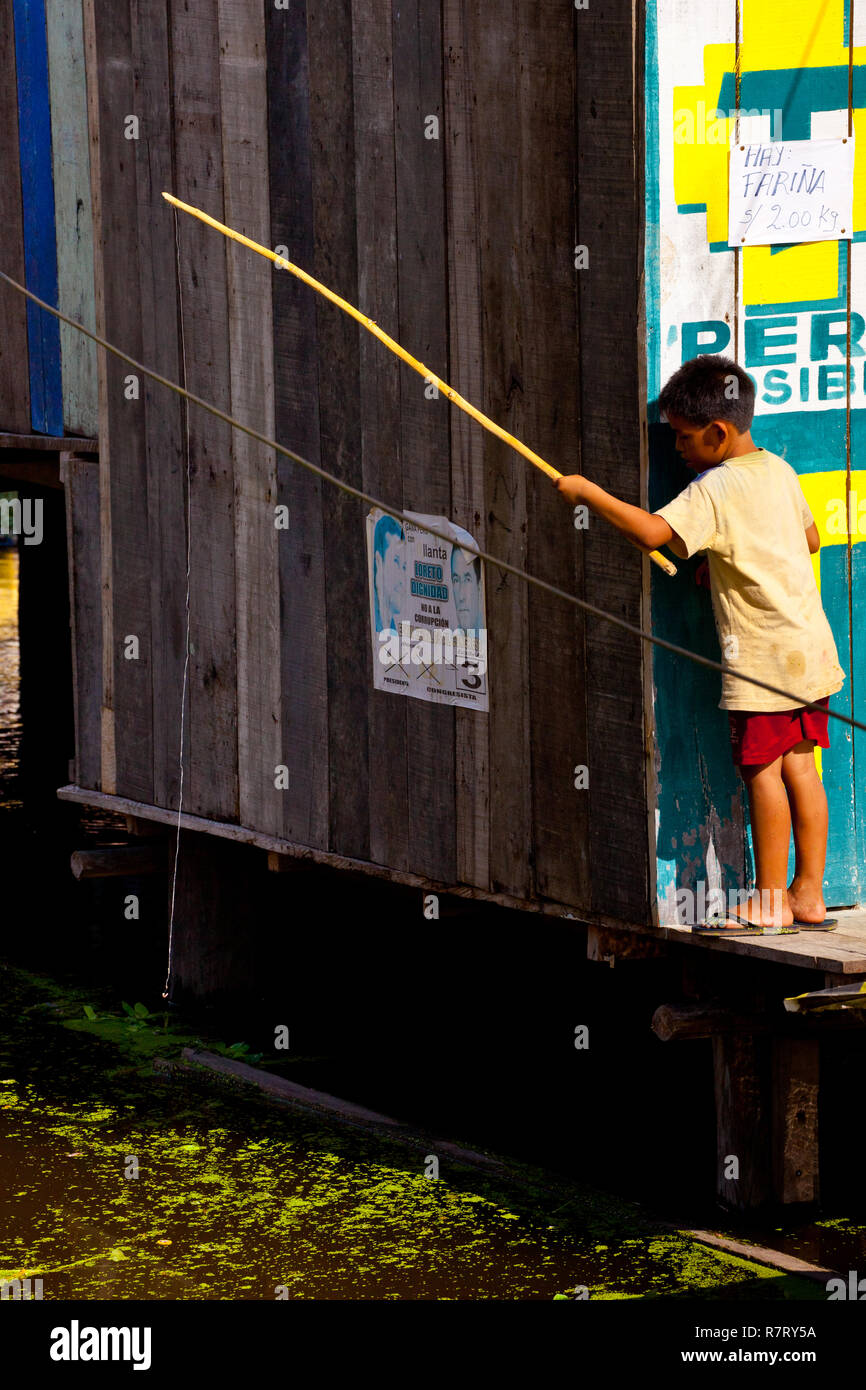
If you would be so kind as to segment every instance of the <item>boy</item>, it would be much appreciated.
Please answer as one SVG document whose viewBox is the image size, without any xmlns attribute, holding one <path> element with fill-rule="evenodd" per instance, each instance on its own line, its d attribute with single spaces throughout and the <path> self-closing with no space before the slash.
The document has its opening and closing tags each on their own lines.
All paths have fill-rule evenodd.
<svg viewBox="0 0 866 1390">
<path fill-rule="evenodd" d="M 694 929 L 720 934 L 757 934 L 765 930 L 830 930 L 836 922 L 827 918 L 822 890 L 828 827 L 827 799 L 814 760 L 814 744 L 828 748 L 828 697 L 842 687 L 845 677 L 815 582 L 810 556 L 820 549 L 819 534 L 796 475 L 788 463 L 754 444 L 750 433 L 756 393 L 750 377 L 730 359 L 704 355 L 685 363 L 670 379 L 659 396 L 659 406 L 676 435 L 676 448 L 697 476 L 677 498 L 654 513 L 623 503 L 581 475 L 559 478 L 555 485 L 570 503 L 584 503 L 646 551 L 666 545 L 681 559 L 707 551 L 713 609 L 725 664 L 797 695 L 796 701 L 723 673 L 720 707 L 728 710 L 733 757 L 748 790 L 755 857 L 756 889 L 741 912 Z M 793 880 L 786 890 L 788 850 L 793 823 L 796 862 Z M 816 701 L 821 709 L 803 708 Z"/>
</svg>

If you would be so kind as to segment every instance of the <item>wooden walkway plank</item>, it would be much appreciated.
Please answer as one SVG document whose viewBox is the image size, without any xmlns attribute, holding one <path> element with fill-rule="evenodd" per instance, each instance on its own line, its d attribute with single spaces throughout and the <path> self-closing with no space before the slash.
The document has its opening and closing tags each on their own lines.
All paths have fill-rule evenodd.
<svg viewBox="0 0 866 1390">
<path fill-rule="evenodd" d="M 0 145 L 0 267 L 20 284 L 25 284 L 25 273 L 16 65 L 13 25 L 7 22 L 0 25 L 0 129 L 5 133 Z M 27 434 L 31 429 L 27 303 L 22 295 L 2 283 L 0 287 L 0 312 L 4 330 L 0 337 L 0 426 L 6 432 Z"/>
<path fill-rule="evenodd" d="M 277 595 L 282 615 L 280 640 L 283 681 L 281 708 L 283 760 L 290 769 L 290 783 L 283 795 L 283 835 L 324 848 L 329 843 L 329 760 L 321 755 L 328 741 L 327 638 L 322 482 L 284 457 L 277 457 L 277 503 L 288 511 L 288 528 L 277 530 L 279 585 Z M 270 201 L 270 245 L 287 247 L 290 259 L 312 272 L 315 258 L 314 204 L 310 115 L 310 75 L 306 0 L 299 0 L 288 9 L 266 8 L 266 19 Z M 287 272 L 271 270 L 273 293 L 275 436 L 312 462 L 321 463 L 318 390 L 320 349 L 317 336 L 318 295 Z M 327 508 L 333 506 L 336 494 L 328 487 Z M 329 305 L 321 306 L 335 318 L 341 315 Z"/>
<path fill-rule="evenodd" d="M 239 813 L 237 664 L 236 647 L 234 489 L 231 428 L 192 408 L 189 417 L 191 598 L 190 719 L 186 755 L 186 796 L 202 815 L 236 822 Z M 207 0 L 172 0 L 171 32 L 176 194 L 224 222 L 220 97 L 219 44 L 216 8 Z M 225 239 L 192 218 L 179 225 L 181 316 L 187 388 L 230 413 L 231 397 Z M 166 213 L 167 230 L 174 214 Z"/>
<path fill-rule="evenodd" d="M 396 338 L 414 354 L 449 382 L 447 259 L 446 243 L 441 0 L 412 0 L 393 6 L 393 70 L 399 323 Z M 411 699 L 406 708 L 408 761 L 408 812 L 413 830 L 410 856 L 412 869 L 432 877 L 451 880 L 456 876 L 455 769 L 455 709 Z M 404 505 L 411 510 L 433 515 L 451 516 L 448 401 L 427 398 L 423 379 L 405 365 L 400 368 L 400 436 Z"/>
<path fill-rule="evenodd" d="M 292 759 L 283 745 L 280 712 L 280 594 L 276 580 L 279 558 L 275 513 L 277 501 L 276 455 L 237 430 L 233 435 L 235 582 L 237 637 L 237 676 L 239 821 L 276 834 L 283 830 L 285 791 L 277 786 L 277 767 L 287 765 L 291 791 Z M 226 223 L 257 241 L 268 243 L 270 231 L 265 24 L 262 6 L 238 6 L 231 0 L 219 0 L 220 96 L 225 213 Z M 228 319 L 232 414 L 274 438 L 274 373 L 272 293 L 273 267 L 263 258 L 231 242 L 227 247 Z"/>
<path fill-rule="evenodd" d="M 667 927 L 658 929 L 658 935 L 664 939 L 705 951 L 715 951 L 798 965 L 821 972 L 838 972 L 844 974 L 866 974 L 866 913 L 854 910 L 834 912 L 840 926 L 830 933 L 812 933 L 800 930 L 797 934 L 722 938 L 709 938 L 694 934 L 689 928 Z"/>
<path fill-rule="evenodd" d="M 444 103 L 445 115 L 441 137 L 445 147 L 448 272 L 449 382 L 470 402 L 481 402 L 483 393 L 483 364 L 480 249 L 478 234 L 478 174 L 476 168 L 473 55 L 462 0 L 443 0 Z M 458 881 L 487 889 L 490 883 L 490 802 L 489 715 L 455 709 L 456 874 Z M 480 548 L 487 549 L 487 529 L 484 496 L 484 432 L 462 410 L 449 410 L 451 468 L 452 518 L 472 534 Z M 495 575 L 487 574 L 488 587 Z"/>
<path fill-rule="evenodd" d="M 394 335 L 399 317 L 398 287 L 392 25 L 391 0 L 353 0 L 353 31 L 358 293 L 358 307 Z M 371 857 L 399 868 L 409 867 L 414 827 L 410 827 L 408 782 L 410 772 L 407 727 L 407 699 L 372 689 L 372 673 L 368 664 L 367 718 L 370 755 L 369 813 Z M 399 361 L 369 334 L 359 329 L 363 479 L 364 489 L 396 507 L 403 507 Z"/>
<path fill-rule="evenodd" d="M 53 306 L 57 303 L 57 258 L 55 238 L 55 213 L 51 147 L 51 130 L 45 0 L 12 0 L 18 99 L 18 122 L 25 270 L 27 288 Z M 62 436 L 64 427 L 59 330 L 58 321 L 27 300 L 31 420 L 33 430 Z"/>
<path fill-rule="evenodd" d="M 102 785 L 107 791 L 116 788 L 153 800 L 152 746 L 153 719 L 150 665 L 150 559 L 143 401 L 129 396 L 127 365 L 105 353 L 100 364 L 100 486 L 105 618 L 103 630 L 104 704 L 112 712 L 104 721 Z M 91 135 L 92 182 L 100 187 L 93 203 L 97 277 L 96 310 L 98 331 L 140 361 L 142 351 L 136 165 L 127 117 L 133 113 L 134 94 L 131 26 L 128 0 L 115 5 L 89 0 L 85 8 Z"/>
<path fill-rule="evenodd" d="M 87 116 L 87 97 L 81 0 L 45 0 L 49 73 L 52 157 L 56 223 L 58 287 L 57 308 L 95 331 L 93 245 Z M 59 324 L 63 398 L 63 422 L 68 432 L 86 435 L 98 432 L 98 402 L 96 345 L 77 331 L 63 323 Z"/>
<path fill-rule="evenodd" d="M 327 742 L 320 749 L 327 752 L 330 847 L 344 855 L 366 860 L 370 854 L 370 789 L 369 740 L 364 734 L 372 682 L 364 530 L 365 506 L 333 488 L 323 500 L 323 528 L 326 563 L 327 698 L 328 706 Z M 355 214 L 356 187 L 351 0 L 307 0 L 314 253 L 313 274 L 356 305 L 359 301 Z M 315 320 L 318 351 L 318 409 L 321 456 L 336 475 L 358 488 L 362 486 L 360 339 L 366 336 L 349 317 L 316 296 Z M 347 622 L 347 614 L 364 616 Z"/>
</svg>

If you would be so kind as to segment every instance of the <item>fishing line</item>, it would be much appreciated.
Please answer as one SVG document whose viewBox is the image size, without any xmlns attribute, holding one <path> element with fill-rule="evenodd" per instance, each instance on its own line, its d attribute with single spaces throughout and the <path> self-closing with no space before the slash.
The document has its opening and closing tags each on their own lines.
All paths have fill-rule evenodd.
<svg viewBox="0 0 866 1390">
<path fill-rule="evenodd" d="M 190 391 L 141 363 L 77 321 L 61 313 L 0 270 L 0 280 L 10 285 L 53 316 L 79 330 L 105 350 L 235 429 L 239 430 L 266 447 L 276 451 L 349 495 L 451 545 L 452 537 L 342 480 L 283 445 L 239 421 Z M 591 603 L 517 567 L 477 547 L 463 546 L 466 550 L 505 573 L 510 574 L 532 586 L 583 610 L 651 644 L 685 658 L 696 664 L 789 699 L 792 707 L 819 708 L 816 701 L 807 702 L 791 691 L 745 674 L 730 665 L 713 660 L 653 634 Z M 866 733 L 866 723 L 829 709 L 829 717 Z"/>
</svg>

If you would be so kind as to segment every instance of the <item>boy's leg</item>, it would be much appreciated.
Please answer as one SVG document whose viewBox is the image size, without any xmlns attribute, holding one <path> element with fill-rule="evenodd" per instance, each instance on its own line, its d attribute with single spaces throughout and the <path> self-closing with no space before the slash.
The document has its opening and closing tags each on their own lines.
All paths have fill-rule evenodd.
<svg viewBox="0 0 866 1390">
<path fill-rule="evenodd" d="M 814 755 L 814 740 L 802 740 L 783 756 L 781 773 L 790 806 L 795 846 L 795 875 L 788 890 L 789 901 L 795 917 L 800 921 L 820 923 L 824 921 L 826 910 L 822 890 L 826 858 L 828 827 L 828 807 L 826 793 L 817 771 Z"/>
<path fill-rule="evenodd" d="M 738 914 L 744 919 L 767 926 L 789 926 L 793 920 L 793 913 L 788 903 L 786 889 L 788 856 L 791 831 L 791 810 L 782 772 L 783 759 L 781 755 L 771 763 L 739 766 L 748 792 L 755 859 L 756 893 Z"/>
</svg>

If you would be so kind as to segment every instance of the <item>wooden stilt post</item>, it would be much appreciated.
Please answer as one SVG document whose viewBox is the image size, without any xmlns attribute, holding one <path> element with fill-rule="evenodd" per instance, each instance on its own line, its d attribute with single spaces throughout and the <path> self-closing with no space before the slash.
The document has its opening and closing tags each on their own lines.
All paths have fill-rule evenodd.
<svg viewBox="0 0 866 1390">
<path fill-rule="evenodd" d="M 819 1143 L 818 1126 L 819 1040 L 778 1037 L 773 1040 L 772 1073 L 773 1114 L 772 1119 L 772 1182 L 774 1199 L 781 1203 L 813 1203 L 819 1198 Z"/>
<path fill-rule="evenodd" d="M 713 1038 L 714 1081 L 717 1122 L 717 1171 L 716 1182 L 718 1197 L 730 1208 L 745 1211 L 760 1207 L 770 1196 L 770 1152 L 769 1039 L 757 1038 L 752 1034 L 724 1033 Z"/>
</svg>

